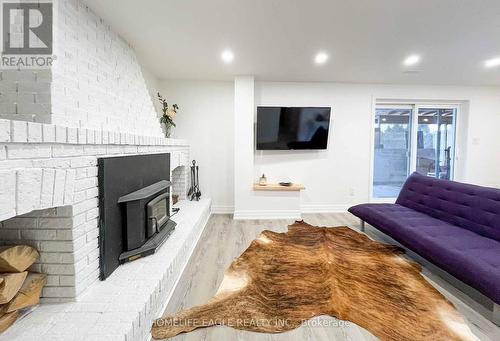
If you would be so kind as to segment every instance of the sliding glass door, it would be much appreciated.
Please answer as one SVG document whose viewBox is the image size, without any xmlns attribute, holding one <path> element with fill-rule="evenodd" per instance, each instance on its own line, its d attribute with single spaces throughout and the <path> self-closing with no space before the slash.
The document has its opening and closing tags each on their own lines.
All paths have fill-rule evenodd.
<svg viewBox="0 0 500 341">
<path fill-rule="evenodd" d="M 410 164 L 410 130 L 413 108 L 408 106 L 381 106 L 376 108 L 375 119 L 374 164 L 373 173 L 373 196 L 379 198 L 391 198 L 397 196 L 401 187 L 408 175 Z"/>
<path fill-rule="evenodd" d="M 418 113 L 417 146 L 416 171 L 424 175 L 451 180 L 453 167 L 455 144 L 455 126 L 456 108 L 419 108 Z"/>
<path fill-rule="evenodd" d="M 372 197 L 376 199 L 389 198 L 396 198 L 408 175 L 415 171 L 427 176 L 443 179 L 452 179 L 454 166 L 456 119 L 458 106 L 424 106 L 413 104 L 409 105 L 377 104 L 374 120 L 374 139 L 372 185 Z"/>
</svg>

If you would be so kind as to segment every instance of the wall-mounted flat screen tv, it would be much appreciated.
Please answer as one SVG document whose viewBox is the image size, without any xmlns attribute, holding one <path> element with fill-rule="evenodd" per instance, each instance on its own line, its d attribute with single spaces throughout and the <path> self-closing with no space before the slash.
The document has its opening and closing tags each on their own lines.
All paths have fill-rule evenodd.
<svg viewBox="0 0 500 341">
<path fill-rule="evenodd" d="M 258 106 L 257 111 L 256 150 L 318 150 L 327 149 L 331 107 L 278 107 Z"/>
</svg>

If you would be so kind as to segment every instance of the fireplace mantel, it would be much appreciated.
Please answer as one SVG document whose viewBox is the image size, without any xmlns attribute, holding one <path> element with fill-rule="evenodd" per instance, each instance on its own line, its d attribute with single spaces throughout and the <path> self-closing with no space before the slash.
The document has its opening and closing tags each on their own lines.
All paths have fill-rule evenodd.
<svg viewBox="0 0 500 341">
<path fill-rule="evenodd" d="M 30 122 L 5 120 L 0 120 L 0 171 L 5 182 L 4 189 L 0 195 L 0 221 L 35 210 L 73 204 L 75 192 L 80 188 L 75 187 L 76 168 L 95 166 L 95 160 L 97 156 L 142 154 L 158 152 L 173 151 L 173 158 L 179 159 L 180 155 L 174 151 L 188 149 L 188 144 L 186 140 L 165 138 L 82 128 L 74 128 Z"/>
</svg>

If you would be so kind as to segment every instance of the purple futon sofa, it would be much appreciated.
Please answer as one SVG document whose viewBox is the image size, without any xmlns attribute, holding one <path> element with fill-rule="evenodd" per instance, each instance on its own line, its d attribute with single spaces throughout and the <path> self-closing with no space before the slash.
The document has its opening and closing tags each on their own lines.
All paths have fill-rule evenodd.
<svg viewBox="0 0 500 341">
<path fill-rule="evenodd" d="M 479 300 L 490 310 L 493 321 L 499 325 L 500 317 L 500 189 L 491 188 L 432 178 L 414 172 L 406 181 L 397 199 L 395 204 L 362 204 L 348 208 L 350 212 L 361 219 L 363 228 L 365 222 L 386 234 L 408 249 L 479 292 L 487 298 L 486 303 L 484 297 Z"/>
</svg>

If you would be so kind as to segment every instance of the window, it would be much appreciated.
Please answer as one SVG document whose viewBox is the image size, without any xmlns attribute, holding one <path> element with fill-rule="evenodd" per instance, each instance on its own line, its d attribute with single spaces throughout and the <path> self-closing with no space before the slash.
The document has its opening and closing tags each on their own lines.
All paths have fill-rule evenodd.
<svg viewBox="0 0 500 341">
<path fill-rule="evenodd" d="M 372 194 L 372 198 L 396 198 L 408 175 L 414 171 L 418 172 L 424 175 L 444 179 L 453 179 L 455 147 L 456 118 L 459 106 L 429 105 L 403 105 L 378 103 L 375 110 Z"/>
</svg>

